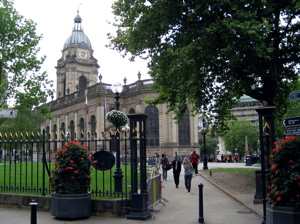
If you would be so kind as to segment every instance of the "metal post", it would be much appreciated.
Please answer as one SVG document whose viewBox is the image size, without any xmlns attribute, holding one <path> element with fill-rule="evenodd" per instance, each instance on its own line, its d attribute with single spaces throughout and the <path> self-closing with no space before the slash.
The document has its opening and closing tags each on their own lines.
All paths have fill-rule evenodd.
<svg viewBox="0 0 300 224">
<path fill-rule="evenodd" d="M 120 167 L 120 133 L 119 126 L 116 126 L 116 169 L 114 173 L 115 183 L 115 191 L 118 192 L 122 192 L 122 182 L 123 176 L 122 171 Z M 119 102 L 119 97 L 120 99 L 119 93 L 116 93 L 115 100 L 116 98 L 115 107 L 116 105 L 116 110 L 119 110 L 120 103 Z"/>
<path fill-rule="evenodd" d="M 204 224 L 202 223 L 204 223 L 203 210 L 203 185 L 201 182 L 198 186 L 199 190 L 199 214 L 198 223 Z"/>
<path fill-rule="evenodd" d="M 207 162 L 207 158 L 206 143 L 205 133 L 206 134 L 204 131 L 203 137 L 204 151 L 203 149 L 204 154 L 203 165 L 203 169 L 208 169 Z"/>
<path fill-rule="evenodd" d="M 37 207 L 38 203 L 34 200 L 31 201 L 29 205 L 31 206 L 31 222 L 29 223 L 33 224 L 37 224 Z"/>
</svg>

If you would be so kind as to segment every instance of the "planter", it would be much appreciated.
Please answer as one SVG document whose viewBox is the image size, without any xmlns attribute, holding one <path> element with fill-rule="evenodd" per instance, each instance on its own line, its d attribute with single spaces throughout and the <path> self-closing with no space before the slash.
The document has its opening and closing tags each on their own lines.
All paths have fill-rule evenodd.
<svg viewBox="0 0 300 224">
<path fill-rule="evenodd" d="M 86 218 L 90 216 L 91 210 L 91 195 L 90 193 L 84 194 L 58 194 L 52 193 L 51 198 L 51 214 L 57 218 L 68 218 L 73 219 Z"/>
<path fill-rule="evenodd" d="M 266 224 L 280 224 L 284 223 L 289 224 L 299 224 L 300 222 L 300 208 L 286 207 L 277 206 L 273 206 L 269 204 L 266 204 Z"/>
</svg>

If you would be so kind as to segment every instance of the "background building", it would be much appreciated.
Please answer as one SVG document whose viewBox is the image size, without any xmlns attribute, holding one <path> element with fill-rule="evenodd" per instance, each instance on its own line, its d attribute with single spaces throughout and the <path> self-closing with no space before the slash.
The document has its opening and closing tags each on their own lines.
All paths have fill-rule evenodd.
<svg viewBox="0 0 300 224">
<path fill-rule="evenodd" d="M 49 102 L 53 119 L 47 120 L 43 128 L 53 137 L 62 138 L 68 134 L 71 139 L 90 138 L 100 138 L 100 134 L 113 128 L 105 118 L 105 114 L 109 111 L 115 108 L 115 95 L 110 88 L 111 84 L 102 83 L 102 77 L 98 72 L 99 67 L 97 59 L 93 57 L 93 49 L 90 41 L 83 31 L 81 18 L 78 13 L 74 20 L 74 27 L 71 34 L 64 44 L 61 57 L 57 62 L 57 74 L 56 99 Z M 175 149 L 181 154 L 188 154 L 193 150 L 199 151 L 197 118 L 191 116 L 188 109 L 179 125 L 174 121 L 172 113 L 166 114 L 167 108 L 167 104 L 163 104 L 154 106 L 145 104 L 145 98 L 151 98 L 157 96 L 158 93 L 148 87 L 152 82 L 150 79 L 142 80 L 142 75 L 138 73 L 136 82 L 128 84 L 125 77 L 123 81 L 123 90 L 120 94 L 120 110 L 126 114 L 144 113 L 149 116 L 147 120 L 147 157 L 156 153 L 167 153 L 170 159 Z"/>
</svg>

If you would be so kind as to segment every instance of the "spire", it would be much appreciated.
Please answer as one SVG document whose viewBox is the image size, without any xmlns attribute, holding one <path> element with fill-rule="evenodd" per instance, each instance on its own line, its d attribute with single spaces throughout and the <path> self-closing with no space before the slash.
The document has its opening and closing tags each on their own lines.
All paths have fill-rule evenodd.
<svg viewBox="0 0 300 224">
<path fill-rule="evenodd" d="M 80 31 L 84 31 L 83 30 L 81 26 L 82 19 L 81 18 L 79 14 L 79 8 L 77 11 L 77 14 L 75 18 L 74 19 L 74 30 Z"/>
</svg>

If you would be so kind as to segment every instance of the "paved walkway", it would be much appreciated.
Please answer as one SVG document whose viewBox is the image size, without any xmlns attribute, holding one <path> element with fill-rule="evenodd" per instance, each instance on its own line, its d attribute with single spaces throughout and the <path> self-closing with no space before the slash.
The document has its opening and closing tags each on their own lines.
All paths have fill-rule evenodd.
<svg viewBox="0 0 300 224">
<path fill-rule="evenodd" d="M 262 205 L 253 205 L 253 194 L 244 195 L 239 198 L 235 198 L 229 195 L 217 186 L 200 176 L 196 176 L 192 181 L 191 196 L 186 193 L 184 185 L 183 173 L 181 174 L 179 188 L 175 188 L 172 172 L 168 171 L 168 180 L 163 182 L 163 196 L 168 202 L 161 200 L 165 204 L 160 203 L 153 208 L 159 212 L 153 214 L 153 218 L 145 221 L 128 220 L 124 217 L 116 218 L 92 216 L 88 219 L 72 221 L 55 219 L 49 212 L 38 211 L 37 216 L 38 224 L 69 224 L 73 223 L 80 224 L 97 224 L 101 223 L 110 224 L 114 224 L 118 222 L 123 224 L 140 223 L 149 223 L 190 224 L 198 223 L 199 213 L 199 190 L 198 186 L 201 182 L 204 185 L 203 190 L 204 216 L 204 224 L 260 224 L 263 218 L 258 214 L 262 214 Z M 0 224 L 26 224 L 30 223 L 30 210 L 22 209 L 18 209 L 0 208 Z M 243 164 L 208 163 L 209 169 L 220 167 L 246 167 Z M 203 164 L 199 164 L 200 170 Z"/>
</svg>

